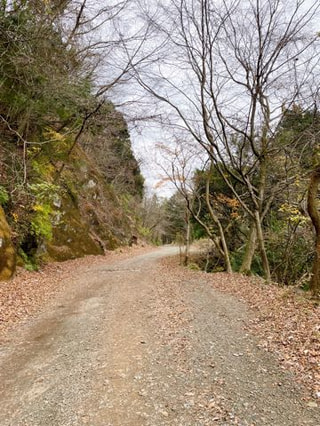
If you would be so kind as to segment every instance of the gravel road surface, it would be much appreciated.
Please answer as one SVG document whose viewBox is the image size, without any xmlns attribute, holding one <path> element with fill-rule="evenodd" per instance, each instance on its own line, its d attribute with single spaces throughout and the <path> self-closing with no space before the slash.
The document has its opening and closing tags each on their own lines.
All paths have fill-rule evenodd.
<svg viewBox="0 0 320 426">
<path fill-rule="evenodd" d="M 220 293 L 207 284 L 203 277 L 187 271 L 178 275 L 162 262 L 160 258 L 176 253 L 176 248 L 166 247 L 150 253 L 119 261 L 115 260 L 75 271 L 73 280 L 67 283 L 63 294 L 56 297 L 46 310 L 15 331 L 1 349 L 0 356 L 0 426 L 69 426 L 73 425 L 108 426 L 149 426 L 172 425 L 188 426 L 217 425 L 250 425 L 291 426 L 320 425 L 320 411 L 304 400 L 304 390 L 294 382 L 292 376 L 280 368 L 273 357 L 258 347 L 255 338 L 246 331 L 245 324 L 250 318 L 250 313 L 244 303 L 229 295 Z"/>
</svg>

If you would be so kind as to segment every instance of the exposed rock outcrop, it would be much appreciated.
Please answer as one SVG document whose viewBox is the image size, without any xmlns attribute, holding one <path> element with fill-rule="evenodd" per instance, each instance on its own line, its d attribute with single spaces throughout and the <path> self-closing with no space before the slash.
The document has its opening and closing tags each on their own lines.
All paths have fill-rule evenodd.
<svg viewBox="0 0 320 426">
<path fill-rule="evenodd" d="M 1 240 L 0 279 L 10 278 L 15 268 L 15 251 L 19 266 L 25 266 L 29 269 L 37 269 L 43 262 L 62 261 L 88 255 L 97 255 L 130 243 L 131 236 L 137 234 L 137 220 L 135 212 L 143 191 L 143 182 L 138 163 L 133 154 L 125 121 L 120 113 L 114 111 L 112 105 L 108 105 L 111 117 L 103 123 L 104 132 L 92 134 L 89 129 L 83 140 L 70 150 L 73 139 L 69 139 L 53 130 L 48 130 L 37 138 L 52 138 L 52 142 L 29 148 L 26 166 L 26 181 L 21 185 L 16 186 L 15 182 L 21 180 L 19 175 L 13 173 L 16 169 L 23 170 L 24 166 L 23 152 L 14 139 L 5 133 L 1 145 L 0 176 L 0 185 L 8 195 L 1 213 Z M 14 236 L 12 243 L 10 237 L 10 227 Z M 86 137 L 91 140 L 86 142 Z"/>
<path fill-rule="evenodd" d="M 11 278 L 15 271 L 16 261 L 16 256 L 14 247 L 11 241 L 11 232 L 5 216 L 5 213 L 0 205 L 0 280 L 6 280 Z"/>
</svg>

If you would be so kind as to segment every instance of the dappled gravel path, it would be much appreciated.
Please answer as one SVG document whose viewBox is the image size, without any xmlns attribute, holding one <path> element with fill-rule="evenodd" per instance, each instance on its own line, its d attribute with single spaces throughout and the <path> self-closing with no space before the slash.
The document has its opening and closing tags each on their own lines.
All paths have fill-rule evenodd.
<svg viewBox="0 0 320 426">
<path fill-rule="evenodd" d="M 259 347 L 255 338 L 246 331 L 245 325 L 251 315 L 243 303 L 224 293 L 220 293 L 208 284 L 203 274 L 197 275 L 186 270 L 179 274 L 160 260 L 164 256 L 175 253 L 175 248 L 164 248 L 157 251 L 120 261 L 114 260 L 74 272 L 74 279 L 67 284 L 63 295 L 58 295 L 43 313 L 12 333 L 0 351 L 0 426 L 50 426 L 89 425 L 93 426 L 228 425 L 264 425 L 281 426 L 320 425 L 320 408 L 308 406 L 304 398 L 303 389 L 296 384 L 290 374 L 283 371 L 272 356 Z"/>
</svg>

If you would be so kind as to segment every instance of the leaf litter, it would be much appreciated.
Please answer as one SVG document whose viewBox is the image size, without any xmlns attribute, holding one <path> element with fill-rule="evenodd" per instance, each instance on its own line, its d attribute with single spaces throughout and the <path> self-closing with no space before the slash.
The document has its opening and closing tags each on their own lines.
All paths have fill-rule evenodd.
<svg viewBox="0 0 320 426">
<path fill-rule="evenodd" d="M 229 274 L 221 272 L 210 274 L 203 272 L 188 270 L 188 274 L 198 275 L 201 279 L 205 278 L 206 282 L 219 291 L 233 295 L 248 305 L 253 313 L 253 319 L 250 319 L 246 325 L 246 329 L 258 336 L 260 347 L 267 351 L 276 355 L 283 369 L 287 369 L 293 372 L 297 380 L 305 385 L 310 391 L 310 397 L 314 398 L 320 402 L 320 305 L 305 292 L 297 291 L 296 287 L 280 287 L 275 284 L 266 284 L 264 280 L 258 277 L 249 277 L 239 274 Z M 173 268 L 177 268 L 177 259 L 172 258 L 164 261 Z M 183 273 L 183 267 L 179 266 L 180 273 Z M 234 354 L 237 358 L 241 354 Z"/>
<path fill-rule="evenodd" d="M 63 292 L 66 286 L 74 276 L 75 272 L 79 273 L 84 272 L 92 266 L 105 264 L 118 260 L 122 260 L 132 256 L 150 252 L 151 247 L 143 246 L 137 246 L 133 247 L 126 247 L 120 248 L 114 251 L 107 251 L 105 255 L 97 256 L 88 256 L 59 263 L 51 263 L 43 266 L 40 271 L 28 271 L 19 267 L 14 278 L 8 281 L 0 282 L 0 344 L 6 340 L 10 330 L 26 322 L 32 317 L 44 309 L 47 304 L 53 301 L 58 294 Z"/>
</svg>

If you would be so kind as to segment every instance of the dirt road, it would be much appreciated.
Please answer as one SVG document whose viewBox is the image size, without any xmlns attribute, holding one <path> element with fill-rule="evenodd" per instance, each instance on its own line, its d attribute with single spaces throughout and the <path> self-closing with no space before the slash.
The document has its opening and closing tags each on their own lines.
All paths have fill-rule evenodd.
<svg viewBox="0 0 320 426">
<path fill-rule="evenodd" d="M 200 278 L 186 271 L 182 279 L 158 260 L 174 252 L 175 248 L 165 248 L 148 254 L 121 261 L 115 261 L 74 272 L 74 280 L 67 284 L 64 294 L 55 299 L 47 310 L 13 335 L 0 351 L 1 390 L 0 395 L 0 426 L 51 426 L 88 425 L 92 426 L 229 425 L 264 425 L 281 426 L 320 425 L 320 408 L 310 407 L 303 399 L 303 391 L 293 381 L 289 373 L 283 372 L 272 357 L 257 346 L 256 338 L 246 333 L 244 324 L 251 317 L 245 305 L 234 298 L 216 291 Z"/>
</svg>

